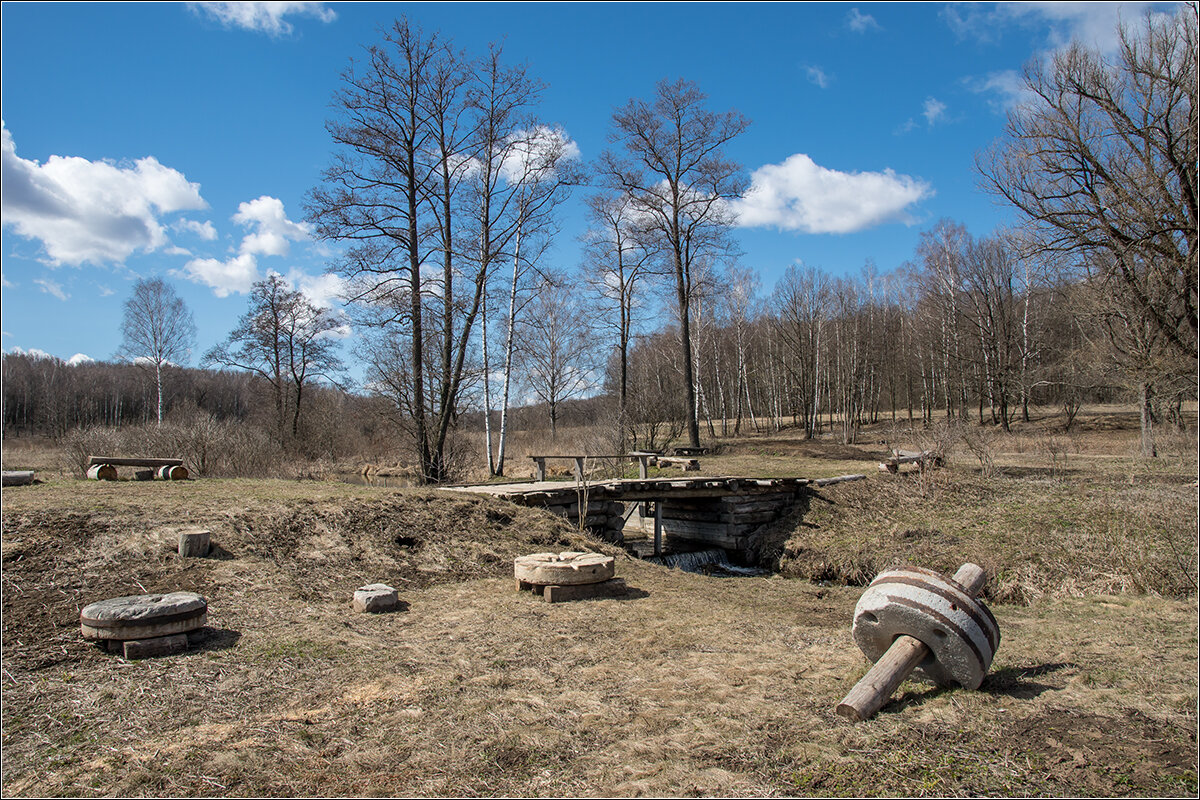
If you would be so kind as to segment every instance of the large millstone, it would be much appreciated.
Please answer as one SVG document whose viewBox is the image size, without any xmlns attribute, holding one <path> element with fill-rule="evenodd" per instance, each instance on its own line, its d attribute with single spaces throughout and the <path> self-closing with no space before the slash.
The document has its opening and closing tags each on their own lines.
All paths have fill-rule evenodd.
<svg viewBox="0 0 1200 800">
<path fill-rule="evenodd" d="M 911 636 L 927 646 L 930 652 L 912 673 L 942 687 L 957 685 L 970 689 L 978 688 L 986 675 L 1000 641 L 999 627 L 992 613 L 982 601 L 973 597 L 956 581 L 933 571 L 914 567 L 887 570 L 875 578 L 858 602 L 851 635 L 867 657 L 876 662 L 887 652 L 897 638 L 903 635 Z"/>
<path fill-rule="evenodd" d="M 207 603 L 205 597 L 192 592 L 174 592 L 166 594 L 153 594 L 119 597 L 90 604 L 82 609 L 80 616 L 82 634 L 86 639 L 103 640 L 139 640 L 184 633 L 201 628 L 206 624 Z"/>
<path fill-rule="evenodd" d="M 517 581 L 529 584 L 562 586 L 598 583 L 612 579 L 615 573 L 614 557 L 596 553 L 563 552 L 559 553 L 540 553 L 517 557 L 514 563 L 514 573 Z"/>
</svg>

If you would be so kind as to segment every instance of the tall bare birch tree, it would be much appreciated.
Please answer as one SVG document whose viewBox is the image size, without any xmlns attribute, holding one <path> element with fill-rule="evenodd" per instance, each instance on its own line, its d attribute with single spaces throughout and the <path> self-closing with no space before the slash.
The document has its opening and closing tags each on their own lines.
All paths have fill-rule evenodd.
<svg viewBox="0 0 1200 800">
<path fill-rule="evenodd" d="M 169 284 L 157 277 L 137 281 L 133 294 L 125 303 L 122 329 L 123 340 L 119 355 L 124 358 L 150 367 L 154 371 L 156 390 L 156 421 L 160 426 L 163 419 L 163 368 L 171 364 L 186 364 L 195 342 L 196 328 L 191 312 Z"/>
</svg>

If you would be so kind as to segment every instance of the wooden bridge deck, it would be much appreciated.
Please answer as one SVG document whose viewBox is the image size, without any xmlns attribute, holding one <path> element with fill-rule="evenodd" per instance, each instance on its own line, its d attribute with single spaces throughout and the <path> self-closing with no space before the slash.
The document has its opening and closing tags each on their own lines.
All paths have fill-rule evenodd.
<svg viewBox="0 0 1200 800">
<path fill-rule="evenodd" d="M 619 479 L 591 482 L 557 481 L 442 487 L 447 491 L 493 496 L 526 506 L 545 507 L 605 539 L 623 544 L 626 529 L 644 532 L 652 520 L 655 555 L 662 553 L 663 537 L 730 550 L 748 557 L 757 531 L 784 515 L 815 487 L 866 477 L 858 475 L 816 480 L 795 477 L 762 479 L 742 477 L 708 477 L 657 479 Z"/>
<path fill-rule="evenodd" d="M 522 483 L 451 486 L 442 488 L 449 491 L 488 495 L 527 505 L 544 505 L 565 498 L 575 498 L 585 491 L 589 498 L 599 498 L 635 501 L 681 498 L 718 497 L 792 491 L 818 482 L 805 478 L 796 477 L 763 479 L 740 477 L 698 477 L 662 479 L 617 479 L 582 483 L 575 481 L 538 481 Z"/>
</svg>

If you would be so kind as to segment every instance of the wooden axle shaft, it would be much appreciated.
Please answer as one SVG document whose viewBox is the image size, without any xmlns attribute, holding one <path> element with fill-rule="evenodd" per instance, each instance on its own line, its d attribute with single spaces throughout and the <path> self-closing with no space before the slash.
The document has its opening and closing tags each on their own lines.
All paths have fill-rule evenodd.
<svg viewBox="0 0 1200 800">
<path fill-rule="evenodd" d="M 868 719 L 875 714 L 909 675 L 932 652 L 925 644 L 912 636 L 901 635 L 837 706 L 836 714 L 855 722 Z M 986 580 L 986 574 L 982 568 L 972 563 L 968 563 L 961 566 L 952 579 L 962 586 L 971 597 L 975 597 L 982 589 Z"/>
</svg>

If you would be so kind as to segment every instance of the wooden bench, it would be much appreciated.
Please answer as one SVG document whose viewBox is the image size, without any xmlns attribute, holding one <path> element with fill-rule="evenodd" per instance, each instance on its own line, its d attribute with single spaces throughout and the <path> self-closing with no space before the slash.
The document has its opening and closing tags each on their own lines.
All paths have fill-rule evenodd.
<svg viewBox="0 0 1200 800">
<path fill-rule="evenodd" d="M 693 457 L 709 454 L 709 447 L 703 447 L 679 446 L 672 449 L 674 455 L 685 457 Z"/>
<path fill-rule="evenodd" d="M 890 458 L 879 464 L 879 470 L 894 474 L 898 473 L 901 464 L 916 464 L 918 469 L 922 471 L 930 467 L 936 468 L 942 466 L 943 461 L 941 455 L 934 450 L 918 451 L 894 450 Z"/>
<path fill-rule="evenodd" d="M 183 465 L 183 459 L 175 458 L 140 458 L 97 456 L 89 456 L 87 473 L 89 478 L 96 480 L 112 480 L 116 477 L 115 467 L 124 466 L 150 468 L 153 472 L 152 476 L 165 480 L 187 480 L 188 472 Z"/>
</svg>

